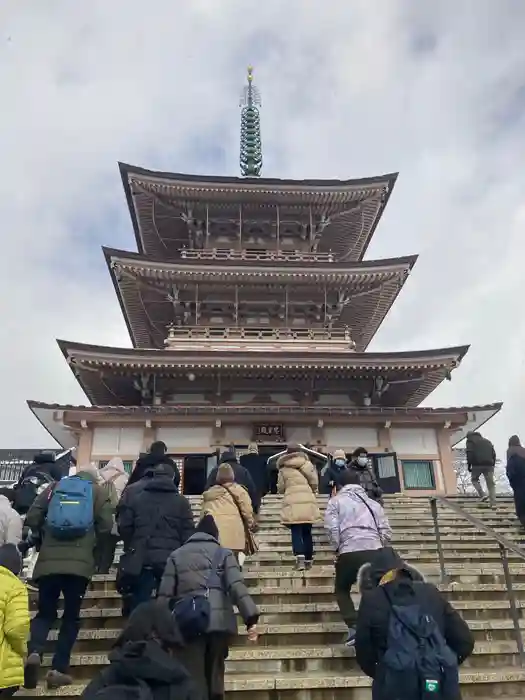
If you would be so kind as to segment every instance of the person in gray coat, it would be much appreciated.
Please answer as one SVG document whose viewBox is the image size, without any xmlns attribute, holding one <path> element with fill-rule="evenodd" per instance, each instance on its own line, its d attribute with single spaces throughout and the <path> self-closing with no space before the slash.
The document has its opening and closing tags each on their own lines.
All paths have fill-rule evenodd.
<svg viewBox="0 0 525 700">
<path fill-rule="evenodd" d="M 231 550 L 224 550 L 225 554 L 223 562 L 218 571 L 222 584 L 222 589 L 209 589 L 210 613 L 210 623 L 206 634 L 188 643 L 182 652 L 181 660 L 196 682 L 200 683 L 203 694 L 213 700 L 219 700 L 224 697 L 224 684 L 225 664 L 231 641 L 238 631 L 236 614 L 233 607 L 235 603 L 247 628 L 249 641 L 257 641 L 258 608 L 249 594 L 236 560 Z M 168 559 L 158 592 L 158 599 L 168 601 L 177 601 L 189 595 L 202 594 L 212 569 L 212 562 L 220 545 L 218 529 L 212 516 L 208 514 L 202 518 L 195 532 L 186 543 L 172 553 Z"/>
</svg>

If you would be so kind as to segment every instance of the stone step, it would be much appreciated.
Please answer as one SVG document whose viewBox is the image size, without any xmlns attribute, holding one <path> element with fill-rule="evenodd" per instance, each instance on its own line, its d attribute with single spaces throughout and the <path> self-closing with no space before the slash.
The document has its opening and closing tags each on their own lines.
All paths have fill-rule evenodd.
<svg viewBox="0 0 525 700">
<path fill-rule="evenodd" d="M 306 697 L 324 697 L 323 691 L 327 691 L 331 700 L 370 700 L 370 680 L 361 674 L 350 672 L 342 673 L 321 671 L 306 674 L 295 672 L 269 676 L 268 674 L 242 674 L 228 675 L 226 679 L 226 692 L 235 692 L 237 700 L 300 700 Z M 497 696 L 500 700 L 505 697 L 522 698 L 523 689 L 522 684 L 525 679 L 525 669 L 512 666 L 490 671 L 465 668 L 461 672 L 462 700 L 491 698 Z M 53 698 L 78 696 L 83 692 L 84 684 L 77 684 L 55 691 L 47 692 L 42 684 L 34 691 L 20 690 L 17 696 L 45 695 L 52 700 Z"/>
</svg>

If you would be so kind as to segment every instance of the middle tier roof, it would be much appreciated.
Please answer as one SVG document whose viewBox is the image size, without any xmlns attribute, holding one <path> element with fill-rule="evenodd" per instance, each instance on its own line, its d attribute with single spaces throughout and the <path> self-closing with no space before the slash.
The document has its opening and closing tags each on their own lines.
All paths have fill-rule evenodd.
<svg viewBox="0 0 525 700">
<path fill-rule="evenodd" d="M 372 339 L 401 289 L 418 256 L 412 256 L 356 263 L 259 260 L 218 261 L 213 259 L 194 261 L 189 259 L 170 262 L 120 250 L 104 248 L 105 256 L 133 344 L 138 348 L 163 348 L 170 324 L 192 326 L 256 326 L 311 328 L 348 327 L 358 352 L 364 351 Z"/>
</svg>

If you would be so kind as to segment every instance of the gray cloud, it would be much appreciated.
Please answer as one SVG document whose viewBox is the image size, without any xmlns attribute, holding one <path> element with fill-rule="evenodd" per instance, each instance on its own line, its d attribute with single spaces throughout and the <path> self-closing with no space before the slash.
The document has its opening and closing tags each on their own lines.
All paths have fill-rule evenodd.
<svg viewBox="0 0 525 700">
<path fill-rule="evenodd" d="M 3 419 L 0 425 L 1 446 L 37 446 L 50 441 L 25 407 L 25 398 L 65 402 L 85 402 L 55 343 L 55 337 L 105 344 L 128 345 L 129 340 L 100 250 L 102 244 L 133 249 L 133 237 L 115 162 L 122 160 L 151 168 L 237 174 L 239 96 L 247 63 L 253 62 L 263 98 L 264 175 L 288 177 L 359 177 L 400 169 L 401 176 L 369 252 L 370 258 L 421 252 L 417 267 L 373 344 L 374 349 L 420 348 L 470 342 L 473 348 L 451 382 L 440 387 L 426 403 L 448 405 L 505 400 L 505 411 L 485 430 L 502 452 L 507 435 L 520 431 L 525 408 L 523 352 L 525 333 L 521 302 L 525 175 L 523 167 L 525 58 L 522 46 L 525 6 L 520 0 L 471 0 L 422 3 L 415 0 L 354 0 L 350 3 L 328 3 L 315 0 L 220 0 L 152 0 L 147 6 L 135 0 L 77 3 L 56 0 L 29 6 L 9 0 L 1 9 L 0 78 L 4 106 L 0 115 L 2 272 L 0 276 Z"/>
</svg>

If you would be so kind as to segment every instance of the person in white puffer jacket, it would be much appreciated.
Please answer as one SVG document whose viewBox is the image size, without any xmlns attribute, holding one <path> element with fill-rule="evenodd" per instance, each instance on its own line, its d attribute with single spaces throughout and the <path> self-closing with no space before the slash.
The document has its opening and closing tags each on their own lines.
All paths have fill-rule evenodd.
<svg viewBox="0 0 525 700">
<path fill-rule="evenodd" d="M 105 466 L 98 470 L 98 480 L 100 484 L 107 487 L 110 500 L 115 510 L 129 479 L 129 476 L 125 469 L 122 459 L 118 457 L 113 457 Z M 97 547 L 95 551 L 95 556 L 98 573 L 108 573 L 113 563 L 116 546 L 120 538 L 117 527 L 115 523 L 111 534 L 106 536 Z"/>
<path fill-rule="evenodd" d="M 22 539 L 23 519 L 12 506 L 12 489 L 6 488 L 0 489 L 0 546 L 7 544 L 13 544 L 17 547 Z"/>
</svg>

